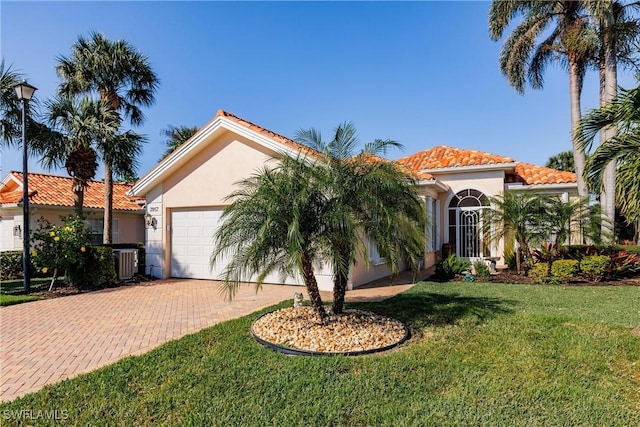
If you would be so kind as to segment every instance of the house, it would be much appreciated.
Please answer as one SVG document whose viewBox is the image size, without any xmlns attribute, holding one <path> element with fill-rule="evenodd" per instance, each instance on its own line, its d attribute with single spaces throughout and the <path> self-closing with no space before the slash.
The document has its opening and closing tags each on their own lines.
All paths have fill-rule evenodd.
<svg viewBox="0 0 640 427">
<path fill-rule="evenodd" d="M 145 230 L 147 272 L 162 277 L 215 279 L 219 277 L 226 263 L 222 262 L 211 266 L 212 238 L 227 203 L 225 199 L 231 192 L 235 183 L 246 178 L 271 161 L 274 154 L 281 152 L 296 154 L 300 151 L 309 156 L 315 156 L 314 151 L 292 140 L 220 109 L 215 117 L 187 141 L 152 169 L 133 186 L 129 195 L 147 198 L 146 212 L 151 226 Z M 502 257 L 503 245 L 485 245 L 479 233 L 482 209 L 488 208 L 488 197 L 502 194 L 505 189 L 553 192 L 567 197 L 577 193 L 576 175 L 515 161 L 511 158 L 470 150 L 440 146 L 397 160 L 417 174 L 430 226 L 427 231 L 428 243 L 425 249 L 425 267 L 435 264 L 443 244 L 461 256 L 473 259 L 490 256 Z M 359 261 L 352 268 L 349 287 L 353 288 L 390 274 L 387 267 L 370 244 L 370 263 Z M 326 267 L 316 269 L 318 284 L 321 290 L 332 290 L 331 270 Z M 299 277 L 281 278 L 272 274 L 265 283 L 303 284 Z"/>
<path fill-rule="evenodd" d="M 40 173 L 28 173 L 30 230 L 35 230 L 38 226 L 38 219 L 42 217 L 54 224 L 61 224 L 61 217 L 74 213 L 74 195 L 72 191 L 72 178 Z M 21 250 L 23 246 L 22 234 L 23 216 L 23 173 L 12 171 L 0 183 L 0 250 Z M 113 197 L 113 243 L 131 243 L 144 241 L 144 201 L 139 202 L 127 194 L 133 184 L 114 184 Z M 103 243 L 104 182 L 91 181 L 85 191 L 84 202 L 84 211 L 87 217 L 86 222 L 94 232 L 94 243 Z"/>
<path fill-rule="evenodd" d="M 492 257 L 499 258 L 498 265 L 503 264 L 504 241 L 500 241 L 497 245 L 486 242 L 482 235 L 482 210 L 490 207 L 489 197 L 501 195 L 505 190 L 516 191 L 528 191 L 558 195 L 565 201 L 578 196 L 576 174 L 517 161 L 511 158 L 472 150 L 464 150 L 442 145 L 396 160 L 401 164 L 417 173 L 420 178 L 419 184 L 424 197 L 431 226 L 428 232 L 428 241 L 425 256 L 426 265 L 435 264 L 438 251 L 444 246 L 451 252 L 471 260 Z"/>
</svg>

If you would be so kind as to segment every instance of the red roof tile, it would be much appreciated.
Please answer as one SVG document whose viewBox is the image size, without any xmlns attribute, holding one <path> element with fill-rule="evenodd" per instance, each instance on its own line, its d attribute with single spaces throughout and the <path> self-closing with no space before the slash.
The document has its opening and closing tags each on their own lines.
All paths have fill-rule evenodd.
<svg viewBox="0 0 640 427">
<path fill-rule="evenodd" d="M 74 195 L 72 191 L 72 178 L 38 173 L 29 173 L 29 198 L 31 203 L 41 205 L 74 207 Z M 141 209 L 140 205 L 136 203 L 137 199 L 126 195 L 132 184 L 115 183 L 113 190 L 113 210 L 136 211 Z M 91 181 L 84 194 L 84 208 L 104 209 L 104 183 L 99 181 Z M 0 204 L 9 203 L 22 203 L 22 189 L 11 188 L 7 187 L 0 189 Z M 22 183 L 23 173 L 12 171 L 11 175 Z"/>
<path fill-rule="evenodd" d="M 570 183 L 576 182 L 576 177 L 574 173 L 561 171 L 516 161 L 509 157 L 501 156 L 474 150 L 466 150 L 445 146 L 438 146 L 397 160 L 401 164 L 411 168 L 420 174 L 424 170 L 488 165 L 515 164 L 514 172 L 506 174 L 506 182 L 521 182 L 528 185 L 537 184 L 547 184 Z"/>
<path fill-rule="evenodd" d="M 215 117 L 222 117 L 233 120 L 237 123 L 242 125 L 255 132 L 260 133 L 287 147 L 295 150 L 307 155 L 317 156 L 319 153 L 315 150 L 307 146 L 255 124 L 245 119 L 241 118 L 221 109 L 217 113 Z"/>
<path fill-rule="evenodd" d="M 397 160 L 398 163 L 406 165 L 417 171 L 427 169 L 433 169 L 472 166 L 512 163 L 515 161 L 508 157 L 500 156 L 486 153 L 474 150 L 465 150 L 441 145 Z"/>
<path fill-rule="evenodd" d="M 549 184 L 572 183 L 577 182 L 577 178 L 575 173 L 557 170 L 541 166 L 520 162 L 516 162 L 515 170 L 513 175 L 507 175 L 506 182 L 521 182 L 528 185 L 539 184 Z"/>
</svg>

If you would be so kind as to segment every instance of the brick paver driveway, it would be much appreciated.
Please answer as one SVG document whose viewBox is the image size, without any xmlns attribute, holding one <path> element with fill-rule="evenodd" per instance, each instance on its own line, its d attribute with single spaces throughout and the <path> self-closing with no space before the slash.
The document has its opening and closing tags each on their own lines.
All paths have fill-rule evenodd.
<svg viewBox="0 0 640 427">
<path fill-rule="evenodd" d="M 303 291 L 302 287 L 275 285 L 265 285 L 257 294 L 254 286 L 243 286 L 232 302 L 226 301 L 218 290 L 218 282 L 201 280 L 166 280 L 151 283 L 117 288 L 0 308 L 0 400 L 9 400 L 40 389 L 45 385 L 110 364 L 129 355 L 141 354 L 165 342 L 197 331 L 223 321 L 242 316 L 293 297 L 293 293 Z M 379 299 L 391 296 L 411 286 L 402 286 L 356 290 L 347 293 L 347 300 Z M 330 301 L 331 293 L 323 294 Z"/>
<path fill-rule="evenodd" d="M 0 400 L 9 400 L 41 388 L 45 385 L 112 363 L 129 355 L 141 354 L 167 341 L 181 337 L 226 320 L 242 316 L 292 297 L 299 287 L 266 285 L 257 294 L 254 286 L 243 286 L 231 303 L 219 294 L 217 282 L 200 280 L 168 280 L 117 288 L 0 308 Z"/>
</svg>

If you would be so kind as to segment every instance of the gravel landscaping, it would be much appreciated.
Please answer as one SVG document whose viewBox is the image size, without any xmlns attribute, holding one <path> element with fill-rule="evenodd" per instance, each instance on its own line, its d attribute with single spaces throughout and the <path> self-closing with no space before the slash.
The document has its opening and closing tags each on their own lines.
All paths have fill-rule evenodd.
<svg viewBox="0 0 640 427">
<path fill-rule="evenodd" d="M 305 306 L 296 308 L 286 308 L 267 313 L 255 321 L 252 327 L 252 331 L 255 336 L 269 343 L 279 346 L 312 352 L 325 353 L 342 353 L 369 352 L 379 349 L 384 349 L 399 343 L 406 339 L 408 333 L 404 324 L 397 320 L 366 311 L 358 310 L 345 310 L 343 315 L 329 314 L 327 321 L 323 324 L 312 307 Z"/>
</svg>

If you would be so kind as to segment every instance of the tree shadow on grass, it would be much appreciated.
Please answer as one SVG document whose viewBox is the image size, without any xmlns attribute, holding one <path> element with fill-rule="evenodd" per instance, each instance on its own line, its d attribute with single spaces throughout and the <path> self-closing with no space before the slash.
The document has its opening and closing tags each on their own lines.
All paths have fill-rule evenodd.
<svg viewBox="0 0 640 427">
<path fill-rule="evenodd" d="M 366 303 L 355 303 L 351 306 L 376 312 L 400 320 L 412 328 L 420 329 L 426 327 L 452 325 L 462 321 L 469 323 L 481 324 L 497 315 L 513 313 L 517 301 L 485 297 L 470 297 L 457 294 L 419 293 L 404 293 L 383 301 Z"/>
</svg>

